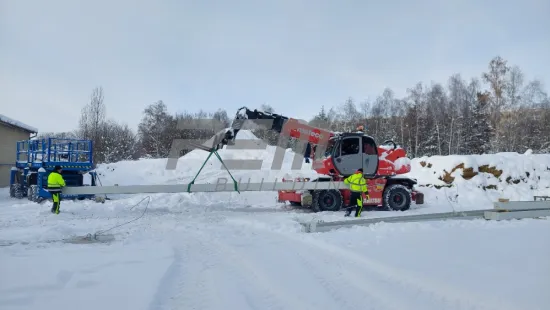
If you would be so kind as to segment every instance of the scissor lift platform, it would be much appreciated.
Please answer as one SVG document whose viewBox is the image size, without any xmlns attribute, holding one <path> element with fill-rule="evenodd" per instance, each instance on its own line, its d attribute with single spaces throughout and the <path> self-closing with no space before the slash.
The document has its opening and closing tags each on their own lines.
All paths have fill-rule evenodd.
<svg viewBox="0 0 550 310">
<path fill-rule="evenodd" d="M 70 139 L 56 138 L 46 138 L 42 139 L 33 139 L 18 141 L 17 145 L 15 166 L 11 168 L 10 183 L 10 197 L 19 198 L 27 197 L 30 201 L 40 202 L 45 199 L 51 198 L 51 194 L 47 190 L 47 179 L 49 174 L 53 171 L 56 166 L 61 166 L 63 170 L 62 175 L 66 182 L 67 186 L 75 187 L 88 186 L 86 185 L 96 186 L 97 175 L 93 170 L 93 145 L 91 140 Z M 94 198 L 95 195 L 83 194 L 73 195 L 61 194 L 62 199 L 79 199 Z M 91 180 L 90 184 L 85 184 L 84 177 L 86 174 L 90 176 Z"/>
</svg>

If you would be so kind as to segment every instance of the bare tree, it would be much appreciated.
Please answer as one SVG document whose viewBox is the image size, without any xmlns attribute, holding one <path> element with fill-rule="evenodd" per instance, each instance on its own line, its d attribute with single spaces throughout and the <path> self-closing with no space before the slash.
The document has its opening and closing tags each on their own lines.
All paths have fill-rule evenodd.
<svg viewBox="0 0 550 310">
<path fill-rule="evenodd" d="M 103 131 L 102 135 L 103 139 L 103 147 L 100 154 L 104 162 L 108 163 L 113 162 L 136 159 L 136 155 L 137 135 L 125 124 L 120 124 L 113 120 L 109 120 L 103 124 Z"/>
<path fill-rule="evenodd" d="M 102 162 L 103 158 L 101 157 L 102 147 L 102 127 L 105 122 L 106 114 L 106 108 L 103 101 L 104 101 L 103 88 L 101 87 L 94 88 L 90 97 L 90 101 L 82 110 L 79 126 L 79 136 L 84 139 L 92 140 L 94 154 L 94 163 Z"/>
<path fill-rule="evenodd" d="M 167 108 L 161 99 L 160 100 L 147 107 L 144 111 L 144 115 L 138 127 L 138 131 L 142 147 L 145 154 L 154 158 L 166 158 L 169 154 L 172 142 L 175 136 L 176 128 L 176 119 L 168 113 Z"/>
<path fill-rule="evenodd" d="M 499 56 L 497 56 L 490 61 L 489 66 L 489 71 L 482 74 L 483 81 L 489 84 L 493 96 L 489 98 L 490 106 L 490 116 L 491 126 L 497 130 L 497 134 L 493 143 L 493 149 L 498 150 L 498 146 L 500 138 L 498 128 L 501 112 L 505 105 L 505 93 L 508 88 L 508 81 L 507 76 L 510 70 L 506 60 Z"/>
</svg>

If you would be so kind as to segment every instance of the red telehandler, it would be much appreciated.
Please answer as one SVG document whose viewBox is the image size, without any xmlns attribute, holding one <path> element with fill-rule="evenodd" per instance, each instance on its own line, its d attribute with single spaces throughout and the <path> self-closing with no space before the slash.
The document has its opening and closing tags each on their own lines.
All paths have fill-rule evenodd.
<svg viewBox="0 0 550 310">
<path fill-rule="evenodd" d="M 244 107 L 239 109 L 232 125 L 216 148 L 221 148 L 225 145 L 234 143 L 237 134 L 247 120 L 258 126 L 280 133 L 280 152 L 287 148 L 284 140 L 289 138 L 300 140 L 305 144 L 306 156 L 313 159 L 312 168 L 320 175 L 316 178 L 310 179 L 300 179 L 295 181 L 318 182 L 341 181 L 361 168 L 367 181 L 370 198 L 364 200 L 364 206 L 376 206 L 386 209 L 402 211 L 409 209 L 413 201 L 417 204 L 423 204 L 423 194 L 415 189 L 416 180 L 402 175 L 410 172 L 411 167 L 405 151 L 389 139 L 378 147 L 373 137 L 361 132 L 333 132 L 309 125 L 303 121 L 286 117 L 281 115 L 250 109 Z M 350 191 L 346 189 L 329 189 L 325 190 L 278 191 L 278 202 L 289 202 L 293 205 L 310 206 L 314 212 L 327 211 L 337 211 L 346 206 L 349 201 Z M 282 180 L 291 182 L 295 180 Z"/>
</svg>

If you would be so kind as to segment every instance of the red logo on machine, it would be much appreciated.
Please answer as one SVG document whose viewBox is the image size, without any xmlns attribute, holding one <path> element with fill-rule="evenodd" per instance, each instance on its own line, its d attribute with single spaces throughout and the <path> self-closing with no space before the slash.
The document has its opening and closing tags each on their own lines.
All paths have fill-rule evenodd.
<svg viewBox="0 0 550 310">
<path fill-rule="evenodd" d="M 299 139 L 303 134 L 308 138 L 307 140 L 312 143 L 317 144 L 325 138 L 320 128 L 313 128 L 307 125 L 301 124 L 297 122 L 290 122 L 286 125 L 290 126 L 289 130 L 290 136 Z"/>
</svg>

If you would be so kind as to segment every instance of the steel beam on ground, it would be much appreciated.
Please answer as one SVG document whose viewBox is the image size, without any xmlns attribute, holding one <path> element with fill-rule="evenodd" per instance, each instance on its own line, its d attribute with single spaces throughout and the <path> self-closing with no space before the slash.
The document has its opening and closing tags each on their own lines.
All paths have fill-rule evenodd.
<svg viewBox="0 0 550 310">
<path fill-rule="evenodd" d="M 539 200 L 537 201 L 518 201 L 498 202 L 494 202 L 494 209 L 499 210 L 513 211 L 526 210 L 537 210 L 550 209 L 550 200 Z"/>
<path fill-rule="evenodd" d="M 550 217 L 550 209 L 542 209 L 538 210 L 532 210 L 520 211 L 506 212 L 488 211 L 484 213 L 484 218 L 488 220 L 498 220 L 496 221 L 505 220 L 518 219 L 533 218 L 546 217 Z"/>
<path fill-rule="evenodd" d="M 413 215 L 400 216 L 376 218 L 359 219 L 355 219 L 339 221 L 325 222 L 316 220 L 306 223 L 301 223 L 303 231 L 311 233 L 312 232 L 324 232 L 347 227 L 351 227 L 356 225 L 363 226 L 367 226 L 379 223 L 399 223 L 412 222 L 435 221 L 451 219 L 460 219 L 467 220 L 483 218 L 485 211 L 493 211 L 491 210 L 473 210 L 475 211 L 454 212 L 436 213 Z"/>
<path fill-rule="evenodd" d="M 188 188 L 189 184 L 173 184 L 171 185 L 139 185 L 117 186 L 97 186 L 67 187 L 63 188 L 62 193 L 69 195 L 104 194 L 129 194 L 152 193 L 177 193 L 188 192 Z M 348 189 L 349 188 L 344 182 L 330 182 L 268 182 L 250 183 L 246 182 L 238 183 L 238 188 L 239 192 L 255 191 L 304 190 Z M 201 184 L 192 184 L 189 192 L 235 192 L 235 185 L 229 180 L 227 183 Z"/>
<path fill-rule="evenodd" d="M 501 202 L 495 203 L 495 209 L 465 211 L 459 212 L 433 213 L 429 214 L 412 215 L 377 218 L 357 219 L 327 222 L 319 221 L 313 221 L 305 223 L 301 223 L 303 231 L 310 233 L 315 232 L 324 232 L 342 228 L 346 228 L 354 226 L 367 226 L 378 223 L 395 223 L 418 222 L 430 221 L 453 220 L 469 220 L 474 219 L 497 220 L 523 219 L 528 218 L 550 217 L 550 205 L 549 201 L 511 201 L 507 202 Z"/>
</svg>

